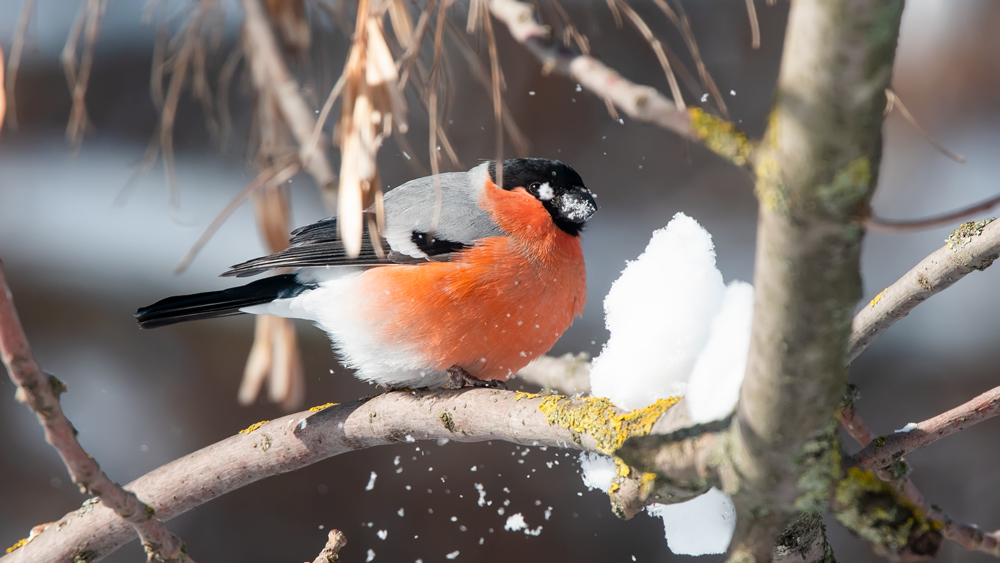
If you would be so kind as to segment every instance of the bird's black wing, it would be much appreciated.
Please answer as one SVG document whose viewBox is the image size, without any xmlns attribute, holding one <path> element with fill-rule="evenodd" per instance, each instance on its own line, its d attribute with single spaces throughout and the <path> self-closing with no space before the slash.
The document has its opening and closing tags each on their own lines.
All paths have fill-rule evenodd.
<svg viewBox="0 0 1000 563">
<path fill-rule="evenodd" d="M 381 253 L 377 251 L 366 222 L 363 230 L 361 250 L 357 257 L 349 258 L 337 232 L 337 217 L 331 217 L 292 231 L 289 248 L 270 255 L 258 258 L 232 266 L 223 276 L 245 277 L 255 275 L 272 269 L 341 266 L 369 266 L 424 262 L 429 260 L 440 261 L 450 260 L 452 254 L 468 246 L 464 244 L 436 238 L 430 240 L 427 233 L 413 231 L 410 238 L 412 243 L 426 254 L 428 258 L 415 258 L 396 249 L 383 239 L 379 239 Z"/>
</svg>

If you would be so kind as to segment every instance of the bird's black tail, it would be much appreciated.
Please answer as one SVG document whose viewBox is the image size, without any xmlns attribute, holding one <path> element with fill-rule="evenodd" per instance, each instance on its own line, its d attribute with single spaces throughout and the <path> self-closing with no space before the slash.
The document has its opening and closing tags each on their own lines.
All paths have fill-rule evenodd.
<svg viewBox="0 0 1000 563">
<path fill-rule="evenodd" d="M 294 297 L 315 285 L 298 283 L 295 274 L 284 274 L 255 281 L 246 285 L 219 291 L 180 296 L 170 297 L 138 310 L 135 315 L 140 328 L 149 329 L 182 322 L 241 314 L 241 308 L 268 303 L 277 299 Z"/>
</svg>

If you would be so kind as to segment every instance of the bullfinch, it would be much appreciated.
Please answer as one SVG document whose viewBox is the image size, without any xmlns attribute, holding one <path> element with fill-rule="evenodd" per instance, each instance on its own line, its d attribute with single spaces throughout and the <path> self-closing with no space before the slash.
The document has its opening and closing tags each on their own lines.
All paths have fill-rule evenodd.
<svg viewBox="0 0 1000 563">
<path fill-rule="evenodd" d="M 336 216 L 296 229 L 286 250 L 235 265 L 222 276 L 248 277 L 274 269 L 298 268 L 298 272 L 282 274 L 221 291 L 167 298 L 140 310 L 135 315 L 141 328 L 153 328 L 180 322 L 246 313 L 308 319 L 327 332 L 344 364 L 364 380 L 391 388 L 428 388 L 499 385 L 534 359 L 547 352 L 583 309 L 586 297 L 586 274 L 580 239 L 581 230 L 597 209 L 593 195 L 573 168 L 558 161 L 532 158 L 504 160 L 501 189 L 496 182 L 496 162 L 485 162 L 467 171 L 415 179 L 388 192 L 384 198 L 384 227 L 379 238 L 365 230 L 360 255 L 349 259 L 338 235 Z"/>
</svg>

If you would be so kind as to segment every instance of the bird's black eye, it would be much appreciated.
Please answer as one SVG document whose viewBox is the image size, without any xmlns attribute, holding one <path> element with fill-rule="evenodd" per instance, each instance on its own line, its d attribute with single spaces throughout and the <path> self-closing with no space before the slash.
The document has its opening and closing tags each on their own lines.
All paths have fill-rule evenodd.
<svg viewBox="0 0 1000 563">
<path fill-rule="evenodd" d="M 532 193 L 537 195 L 541 185 L 539 182 L 534 182 L 529 185 L 529 191 Z"/>
</svg>

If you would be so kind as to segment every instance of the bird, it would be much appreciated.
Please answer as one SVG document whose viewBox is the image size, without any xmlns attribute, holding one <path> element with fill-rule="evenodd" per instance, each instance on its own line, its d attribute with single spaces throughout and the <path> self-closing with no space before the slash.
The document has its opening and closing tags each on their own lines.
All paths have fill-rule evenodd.
<svg viewBox="0 0 1000 563">
<path fill-rule="evenodd" d="M 278 269 L 295 269 L 221 291 L 170 297 L 138 310 L 135 316 L 141 328 L 155 328 L 175 323 L 248 313 L 310 320 L 327 333 L 340 360 L 362 380 L 391 389 L 505 387 L 504 382 L 531 361 L 546 353 L 583 310 L 586 299 L 586 271 L 580 233 L 597 210 L 595 196 L 572 167 L 559 161 L 540 158 L 504 159 L 499 187 L 494 160 L 483 162 L 469 170 L 414 179 L 388 191 L 384 197 L 384 224 L 373 237 L 366 222 L 359 256 L 349 257 L 337 229 L 336 216 L 293 230 L 287 249 L 232 266 L 222 277 L 247 277 Z"/>
</svg>

